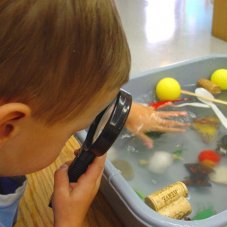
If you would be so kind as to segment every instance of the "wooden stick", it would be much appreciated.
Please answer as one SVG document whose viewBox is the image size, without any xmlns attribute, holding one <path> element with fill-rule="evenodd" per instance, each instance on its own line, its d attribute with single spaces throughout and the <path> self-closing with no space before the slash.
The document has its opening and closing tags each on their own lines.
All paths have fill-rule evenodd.
<svg viewBox="0 0 227 227">
<path fill-rule="evenodd" d="M 181 90 L 181 93 L 187 95 L 193 96 L 204 99 L 205 100 L 212 102 L 214 102 L 222 104 L 227 105 L 227 101 L 217 99 L 208 97 L 206 96 L 199 95 L 195 93 L 189 91 L 183 90 Z"/>
</svg>

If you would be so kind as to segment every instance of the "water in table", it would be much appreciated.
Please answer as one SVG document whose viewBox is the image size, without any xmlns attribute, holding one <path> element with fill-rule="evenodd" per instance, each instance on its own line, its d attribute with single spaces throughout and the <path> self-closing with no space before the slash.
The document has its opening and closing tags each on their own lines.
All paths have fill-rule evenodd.
<svg viewBox="0 0 227 227">
<path fill-rule="evenodd" d="M 126 130 L 123 131 L 115 143 L 111 153 L 110 151 L 109 159 L 114 160 L 118 159 L 125 160 L 132 166 L 134 174 L 134 178 L 129 180 L 128 182 L 132 188 L 141 193 L 147 195 L 177 181 L 184 181 L 190 174 L 185 167 L 185 163 L 198 163 L 198 158 L 199 152 L 205 149 L 217 149 L 217 143 L 227 132 L 221 124 L 217 134 L 214 140 L 204 143 L 201 138 L 195 130 L 191 128 L 184 133 L 164 133 L 154 137 L 154 147 L 152 150 L 148 150 L 139 139 L 128 134 Z M 189 200 L 192 206 L 192 214 L 189 216 L 192 218 L 199 212 L 210 207 L 218 213 L 227 209 L 227 203 L 223 202 L 227 200 L 227 185 L 212 182 L 208 176 L 209 185 L 205 186 L 189 186 Z M 174 154 L 178 153 L 178 159 L 174 160 L 172 164 L 161 174 L 156 173 L 149 170 L 147 163 L 151 156 L 161 151 L 166 151 Z M 186 106 L 181 108 L 181 109 L 189 112 L 189 116 L 179 119 L 183 121 L 192 121 L 196 118 L 211 115 L 215 116 L 211 109 Z M 219 165 L 222 166 L 227 166 L 227 157 L 223 156 Z M 227 101 L 227 91 L 226 91 L 216 97 Z M 145 94 L 144 97 L 138 97 L 138 100 L 148 102 L 148 95 Z M 219 108 L 225 113 L 227 113 L 227 107 L 219 104 Z"/>
</svg>

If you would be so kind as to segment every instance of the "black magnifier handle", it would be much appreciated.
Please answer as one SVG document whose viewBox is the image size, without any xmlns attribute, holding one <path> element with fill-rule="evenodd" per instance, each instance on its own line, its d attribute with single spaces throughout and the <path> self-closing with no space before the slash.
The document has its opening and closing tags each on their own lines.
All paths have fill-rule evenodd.
<svg viewBox="0 0 227 227">
<path fill-rule="evenodd" d="M 69 182 L 76 182 L 83 173 L 86 172 L 87 169 L 89 165 L 90 164 L 92 163 L 96 156 L 91 152 L 90 151 L 82 150 L 78 155 L 72 162 L 69 167 L 68 172 Z"/>
<path fill-rule="evenodd" d="M 90 164 L 92 163 L 96 156 L 91 152 L 86 150 L 82 149 L 75 159 L 73 160 L 68 169 L 68 172 L 69 182 L 76 182 L 83 173 L 85 173 L 89 165 Z M 52 199 L 53 195 L 52 195 L 49 203 L 49 207 L 53 208 L 52 207 Z"/>
</svg>

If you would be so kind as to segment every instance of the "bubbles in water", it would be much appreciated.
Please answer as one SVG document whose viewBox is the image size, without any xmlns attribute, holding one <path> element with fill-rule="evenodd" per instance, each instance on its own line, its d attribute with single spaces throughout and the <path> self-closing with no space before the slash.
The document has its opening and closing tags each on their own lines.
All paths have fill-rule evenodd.
<svg viewBox="0 0 227 227">
<path fill-rule="evenodd" d="M 120 137 L 122 140 L 132 138 L 133 136 L 132 135 L 128 133 L 125 133 L 120 136 Z"/>
<path fill-rule="evenodd" d="M 195 113 L 190 111 L 186 111 L 188 112 L 188 118 L 195 119 L 197 117 Z"/>
<path fill-rule="evenodd" d="M 136 149 L 133 145 L 127 145 L 126 151 L 127 150 L 129 152 L 136 153 L 139 151 L 137 150 Z"/>
</svg>

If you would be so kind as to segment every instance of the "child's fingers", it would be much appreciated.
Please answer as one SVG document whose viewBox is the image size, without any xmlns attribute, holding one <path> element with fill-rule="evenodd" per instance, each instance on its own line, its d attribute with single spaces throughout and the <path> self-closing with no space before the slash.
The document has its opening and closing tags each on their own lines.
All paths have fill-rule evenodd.
<svg viewBox="0 0 227 227">
<path fill-rule="evenodd" d="M 147 148 L 152 149 L 153 147 L 153 141 L 150 137 L 145 134 L 141 132 L 142 133 L 138 133 L 137 135 L 143 142 L 146 146 Z"/>
<path fill-rule="evenodd" d="M 78 149 L 74 150 L 74 155 L 77 156 L 80 150 L 81 149 Z"/>
<path fill-rule="evenodd" d="M 69 187 L 68 170 L 68 166 L 67 164 L 63 164 L 55 173 L 54 178 L 54 194 L 57 195 L 61 196 L 62 195 L 68 195 L 69 193 Z"/>
<path fill-rule="evenodd" d="M 98 157 L 96 157 L 94 161 L 89 166 L 87 170 L 78 180 L 78 187 L 80 187 L 80 190 L 89 190 L 92 185 L 93 188 L 93 183 L 98 184 L 101 178 L 104 167 L 105 162 L 106 158 L 106 153 L 105 155 Z"/>
<path fill-rule="evenodd" d="M 167 120 L 163 119 L 160 121 L 160 125 L 158 126 L 170 127 L 168 128 L 173 127 L 185 128 L 190 126 L 191 125 L 190 123 L 186 123 L 172 120 Z"/>
<path fill-rule="evenodd" d="M 157 125 L 150 130 L 147 131 L 163 132 L 165 133 L 166 132 L 185 132 L 188 126 L 190 126 L 190 124 L 187 124 L 187 123 L 182 125 L 182 123 L 178 124 L 176 124 L 172 125 L 167 123 L 165 123 Z"/>
<path fill-rule="evenodd" d="M 169 127 L 161 127 L 156 131 L 163 132 L 184 132 L 187 130 L 185 128 L 181 128 Z"/>
<path fill-rule="evenodd" d="M 69 166 L 71 165 L 69 164 L 71 164 L 73 160 L 69 160 L 64 163 Z"/>
<path fill-rule="evenodd" d="M 174 117 L 183 116 L 187 116 L 188 114 L 187 112 L 183 111 L 170 111 L 166 112 L 162 111 L 158 111 L 160 112 L 156 112 L 157 115 L 162 118 Z"/>
</svg>

